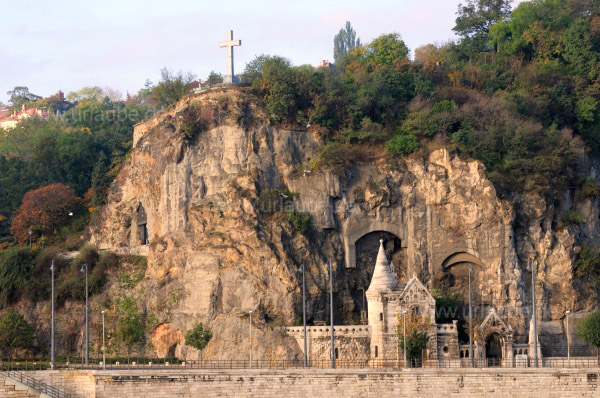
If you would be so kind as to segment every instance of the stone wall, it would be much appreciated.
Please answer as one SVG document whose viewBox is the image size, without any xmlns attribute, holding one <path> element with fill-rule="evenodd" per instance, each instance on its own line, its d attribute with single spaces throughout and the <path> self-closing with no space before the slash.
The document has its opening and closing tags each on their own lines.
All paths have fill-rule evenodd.
<svg viewBox="0 0 600 398">
<path fill-rule="evenodd" d="M 599 373 L 597 369 L 542 369 L 534 370 L 517 369 L 513 370 L 483 369 L 472 370 L 464 369 L 411 369 L 399 371 L 351 370 L 306 370 L 302 369 L 288 370 L 249 370 L 166 372 L 123 371 L 118 373 L 95 372 L 95 398 L 118 397 L 123 398 L 149 396 L 156 398 L 177 396 L 182 397 L 201 396 L 205 398 L 218 397 L 281 397 L 284 391 L 287 398 L 328 396 L 332 398 L 373 397 L 391 396 L 398 397 L 477 397 L 512 398 L 537 396 L 570 398 L 597 397 L 599 393 L 598 384 Z"/>
</svg>

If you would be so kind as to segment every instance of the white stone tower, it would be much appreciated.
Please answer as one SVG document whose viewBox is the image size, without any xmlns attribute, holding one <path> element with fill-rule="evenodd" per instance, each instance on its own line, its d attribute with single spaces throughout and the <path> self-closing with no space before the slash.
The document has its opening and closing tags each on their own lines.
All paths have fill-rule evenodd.
<svg viewBox="0 0 600 398">
<path fill-rule="evenodd" d="M 383 240 L 380 240 L 380 245 L 372 278 L 369 287 L 366 292 L 366 296 L 368 301 L 368 324 L 370 328 L 371 339 L 370 344 L 370 359 L 392 359 L 386 352 L 385 346 L 386 340 L 384 335 L 389 333 L 388 328 L 389 319 L 388 306 L 384 296 L 396 289 L 397 284 L 390 270 L 383 246 Z"/>
</svg>

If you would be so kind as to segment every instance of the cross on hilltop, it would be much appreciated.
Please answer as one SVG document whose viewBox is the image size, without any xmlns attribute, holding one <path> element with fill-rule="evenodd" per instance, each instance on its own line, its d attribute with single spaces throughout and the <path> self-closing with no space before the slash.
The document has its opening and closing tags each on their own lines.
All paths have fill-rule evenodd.
<svg viewBox="0 0 600 398">
<path fill-rule="evenodd" d="M 233 46 L 241 46 L 241 40 L 233 40 L 233 31 L 229 30 L 227 33 L 228 38 L 224 41 L 219 42 L 219 47 L 226 47 L 228 51 L 227 71 L 227 75 L 224 79 L 224 84 L 228 84 L 237 83 L 239 80 L 235 77 L 234 72 L 234 61 Z"/>
</svg>

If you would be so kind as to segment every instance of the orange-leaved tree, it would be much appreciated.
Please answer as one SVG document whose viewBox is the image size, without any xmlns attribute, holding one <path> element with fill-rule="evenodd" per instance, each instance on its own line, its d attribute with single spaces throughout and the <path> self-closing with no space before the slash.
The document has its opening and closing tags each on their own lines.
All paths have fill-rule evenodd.
<svg viewBox="0 0 600 398">
<path fill-rule="evenodd" d="M 29 238 L 29 231 L 38 236 L 42 234 L 51 235 L 60 227 L 64 225 L 68 222 L 70 214 L 79 206 L 79 200 L 75 195 L 74 190 L 70 187 L 63 184 L 53 184 L 27 192 L 23 197 L 22 203 L 14 219 L 10 228 L 11 234 L 21 243 L 26 242 Z"/>
</svg>

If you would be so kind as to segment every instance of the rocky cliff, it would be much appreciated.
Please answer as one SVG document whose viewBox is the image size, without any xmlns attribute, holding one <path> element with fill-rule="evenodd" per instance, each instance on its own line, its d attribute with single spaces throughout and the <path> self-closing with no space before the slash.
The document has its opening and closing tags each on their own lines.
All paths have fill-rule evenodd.
<svg viewBox="0 0 600 398">
<path fill-rule="evenodd" d="M 191 96 L 137 129 L 135 147 L 111 188 L 107 205 L 93 229 L 92 242 L 103 249 L 148 255 L 148 267 L 138 295 L 146 314 L 154 314 L 161 326 L 153 332 L 154 345 L 162 355 L 174 350 L 179 356 L 195 358 L 197 354 L 183 344 L 183 332 L 200 322 L 210 326 L 214 335 L 204 355 L 213 358 L 243 358 L 248 349 L 248 311 L 253 310 L 254 358 L 294 358 L 301 354 L 295 340 L 278 330 L 278 326 L 296 324 L 301 313 L 301 263 L 306 267 L 309 322 L 327 321 L 327 259 L 333 262 L 336 323 L 349 324 L 357 321 L 374 264 L 374 249 L 380 236 L 386 239 L 386 248 L 401 282 L 415 274 L 431 288 L 443 284 L 464 294 L 466 264 L 472 264 L 476 304 L 481 308 L 480 318 L 489 306 L 500 309 L 515 332 L 517 341 L 529 331 L 532 264 L 536 272 L 538 305 L 544 341 L 561 341 L 564 310 L 585 312 L 599 303 L 594 291 L 573 276 L 573 265 L 582 240 L 598 238 L 598 202 L 592 197 L 573 203 L 569 192 L 558 207 L 538 195 L 522 195 L 501 201 L 480 162 L 464 160 L 442 148 L 405 159 L 396 159 L 372 149 L 366 159 L 337 173 L 327 169 L 306 167 L 323 146 L 316 131 L 287 130 L 270 124 L 257 99 L 242 90 L 231 90 Z M 561 227 L 559 217 L 573 207 L 584 217 L 580 226 Z M 310 214 L 310 227 L 306 231 L 298 226 L 304 213 Z"/>
</svg>

